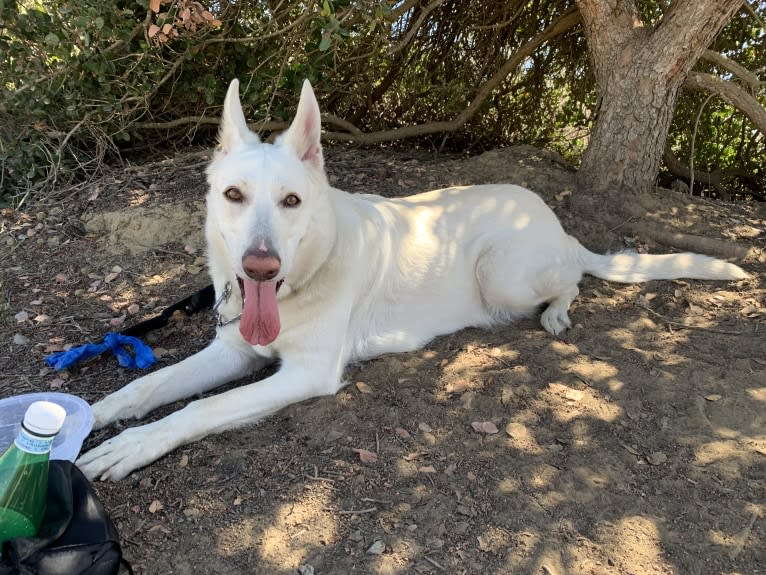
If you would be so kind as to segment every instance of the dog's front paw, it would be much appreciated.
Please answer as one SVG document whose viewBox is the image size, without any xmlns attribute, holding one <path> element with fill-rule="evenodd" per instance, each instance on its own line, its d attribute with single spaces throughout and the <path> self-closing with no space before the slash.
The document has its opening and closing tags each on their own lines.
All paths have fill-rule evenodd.
<svg viewBox="0 0 766 575">
<path fill-rule="evenodd" d="M 78 466 L 88 479 L 92 480 L 96 479 L 118 481 L 124 478 L 133 471 L 154 461 L 169 451 L 165 443 L 158 437 L 153 428 L 156 423 L 127 429 L 117 436 L 108 440 L 81 456 L 76 462 Z"/>
<path fill-rule="evenodd" d="M 92 410 L 94 421 L 93 429 L 97 430 L 121 419 L 141 418 L 152 408 L 151 399 L 163 382 L 162 370 L 137 379 L 121 389 L 109 395 L 92 405 Z"/>
</svg>

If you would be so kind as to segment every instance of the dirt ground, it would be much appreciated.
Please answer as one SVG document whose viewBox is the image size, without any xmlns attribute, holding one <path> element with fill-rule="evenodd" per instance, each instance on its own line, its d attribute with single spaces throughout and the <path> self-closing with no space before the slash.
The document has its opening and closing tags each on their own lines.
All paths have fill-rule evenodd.
<svg viewBox="0 0 766 575">
<path fill-rule="evenodd" d="M 600 574 L 753 575 L 766 573 L 766 206 L 754 204 L 727 205 L 665 191 L 655 197 L 656 210 L 646 218 L 688 232 L 735 241 L 752 250 L 742 264 L 754 277 L 740 282 L 671 281 L 625 286 L 586 277 L 571 313 L 575 327 L 558 340 L 546 334 L 535 317 L 491 332 L 471 328 L 436 340 L 419 352 L 381 357 L 347 369 L 349 385 L 337 395 L 297 404 L 262 422 L 182 447 L 119 483 L 99 483 L 96 487 L 119 529 L 125 555 L 137 574 L 395 575 L 412 574 Z M 1 214 L 0 260 L 2 300 L 8 306 L 0 317 L 0 396 L 54 389 L 76 394 L 92 402 L 139 376 L 105 355 L 58 374 L 45 367 L 43 356 L 66 346 L 100 340 L 106 332 L 149 317 L 207 284 L 202 233 L 205 153 L 116 171 L 76 196 Z M 567 209 L 575 173 L 552 154 L 520 146 L 469 158 L 409 152 L 331 148 L 325 152 L 332 184 L 350 191 L 399 195 L 452 184 L 512 182 L 537 190 L 558 213 L 567 229 L 592 249 L 668 251 L 672 248 L 605 229 L 598 213 L 577 222 Z M 147 338 L 160 356 L 158 367 L 173 363 L 204 347 L 215 334 L 211 312 L 178 318 Z M 132 421 L 91 434 L 84 448 L 92 447 Z M 152 414 L 156 418 L 180 407 L 180 403 Z"/>
</svg>

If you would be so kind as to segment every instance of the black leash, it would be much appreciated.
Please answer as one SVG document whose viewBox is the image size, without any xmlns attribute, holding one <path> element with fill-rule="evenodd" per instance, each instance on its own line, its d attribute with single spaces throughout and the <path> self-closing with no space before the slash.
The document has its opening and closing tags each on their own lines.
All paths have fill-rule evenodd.
<svg viewBox="0 0 766 575">
<path fill-rule="evenodd" d="M 139 337 L 153 330 L 158 329 L 167 325 L 171 316 L 177 311 L 181 311 L 190 316 L 206 309 L 212 308 L 215 300 L 215 295 L 214 286 L 210 284 L 188 297 L 166 308 L 158 315 L 119 332 L 122 335 Z"/>
</svg>

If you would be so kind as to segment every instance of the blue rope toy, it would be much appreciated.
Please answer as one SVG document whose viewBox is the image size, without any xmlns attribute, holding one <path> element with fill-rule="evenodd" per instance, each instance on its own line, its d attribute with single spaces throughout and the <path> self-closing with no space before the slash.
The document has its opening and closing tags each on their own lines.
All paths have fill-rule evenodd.
<svg viewBox="0 0 766 575">
<path fill-rule="evenodd" d="M 47 365 L 59 371 L 64 369 L 81 360 L 92 358 L 110 350 L 117 358 L 119 365 L 123 367 L 145 369 L 155 363 L 156 359 L 150 347 L 136 337 L 122 335 L 118 333 L 109 333 L 104 338 L 103 343 L 97 344 L 86 344 L 72 348 L 68 351 L 53 353 L 45 358 Z M 134 355 L 130 354 L 124 346 L 132 346 Z"/>
</svg>

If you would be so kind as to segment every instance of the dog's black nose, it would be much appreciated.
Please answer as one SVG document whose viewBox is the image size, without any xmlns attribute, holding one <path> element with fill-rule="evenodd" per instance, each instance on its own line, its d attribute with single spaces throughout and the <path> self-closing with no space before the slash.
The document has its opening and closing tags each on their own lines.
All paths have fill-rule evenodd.
<svg viewBox="0 0 766 575">
<path fill-rule="evenodd" d="M 242 259 L 242 265 L 245 272 L 249 278 L 255 281 L 268 281 L 273 279 L 279 274 L 281 263 L 279 257 L 272 253 L 247 252 Z"/>
</svg>

